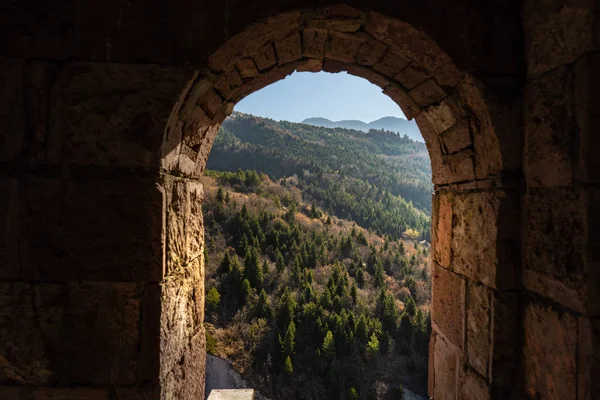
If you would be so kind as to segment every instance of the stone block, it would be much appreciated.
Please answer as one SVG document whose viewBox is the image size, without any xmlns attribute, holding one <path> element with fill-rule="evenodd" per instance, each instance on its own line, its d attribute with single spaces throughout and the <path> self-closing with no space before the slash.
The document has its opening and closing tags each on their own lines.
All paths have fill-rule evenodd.
<svg viewBox="0 0 600 400">
<path fill-rule="evenodd" d="M 439 105 L 432 105 L 423 110 L 423 114 L 429 122 L 432 128 L 438 135 L 443 133 L 454 125 L 460 117 L 463 112 L 452 98 L 448 97 L 442 101 Z"/>
<path fill-rule="evenodd" d="M 408 65 L 409 61 L 402 57 L 390 51 L 388 51 L 373 67 L 374 70 L 382 74 L 391 78 L 394 78 L 402 69 Z"/>
<path fill-rule="evenodd" d="M 325 45 L 327 41 L 328 37 L 328 33 L 326 30 L 318 29 L 310 29 L 308 28 L 303 30 L 302 35 L 303 49 L 303 53 L 305 57 L 320 59 L 324 58 Z"/>
<path fill-rule="evenodd" d="M 320 59 L 309 59 L 304 62 L 298 65 L 296 71 L 301 72 L 320 72 L 323 68 L 323 61 Z"/>
<path fill-rule="evenodd" d="M 409 91 L 409 96 L 418 104 L 423 107 L 430 106 L 428 105 L 439 103 L 447 96 L 444 90 L 436 83 L 434 79 L 429 79 Z"/>
<path fill-rule="evenodd" d="M 115 281 L 136 281 L 140 280 L 159 281 L 162 275 L 162 195 L 156 187 L 155 180 L 98 179 L 94 181 L 38 179 L 25 180 L 26 194 L 22 206 L 22 235 L 20 239 L 23 275 L 27 279 L 42 281 L 79 281 L 92 280 Z"/>
<path fill-rule="evenodd" d="M 281 13 L 274 17 L 267 18 L 263 15 L 256 20 L 250 21 L 244 16 L 245 22 L 235 28 L 233 24 L 240 21 L 238 17 L 245 12 L 238 10 L 238 12 L 231 14 L 230 25 L 231 32 L 236 31 L 240 32 L 232 38 L 223 38 L 224 45 L 209 57 L 209 68 L 214 71 L 222 71 L 232 64 L 248 55 L 253 57 L 260 71 L 277 63 L 273 47 L 270 43 L 276 42 L 287 38 L 299 32 L 302 16 L 299 11 Z M 231 11 L 225 11 L 226 5 L 222 3 L 223 13 L 217 17 L 219 28 L 203 32 L 206 36 L 203 40 L 209 42 L 215 39 L 216 29 L 223 33 L 223 16 Z M 210 15 L 209 9 L 192 5 L 194 12 L 202 16 Z M 185 36 L 192 32 L 198 32 L 197 26 L 203 26 L 203 24 L 198 24 L 182 32 Z M 247 23 L 255 23 L 258 19 L 262 20 L 260 24 L 256 24 L 249 30 Z M 182 18 L 189 19 L 185 14 Z"/>
<path fill-rule="evenodd" d="M 434 354 L 434 369 L 433 398 L 438 399 L 455 399 L 458 391 L 458 379 L 460 364 L 460 357 L 455 348 L 447 343 L 439 336 L 435 339 Z"/>
<path fill-rule="evenodd" d="M 259 70 L 264 70 L 269 68 L 273 66 L 277 63 L 277 59 L 275 54 L 275 50 L 273 46 L 269 44 L 269 45 L 263 47 L 252 54 L 252 58 L 253 58 Z"/>
<path fill-rule="evenodd" d="M 223 100 L 216 91 L 212 89 L 208 89 L 198 100 L 198 104 L 210 118 L 213 118 L 218 112 L 223 104 Z"/>
<path fill-rule="evenodd" d="M 528 187 L 561 187 L 571 185 L 573 174 L 572 170 L 576 127 L 571 114 L 573 105 L 570 86 L 571 79 L 567 68 L 559 68 L 551 72 L 528 82 L 526 91 L 525 136 L 525 171 Z"/>
<path fill-rule="evenodd" d="M 45 332 L 41 332 L 39 322 L 46 322 L 47 315 L 41 310 L 36 310 L 34 286 L 23 283 L 0 283 L 0 338 L 0 384 L 38 385 L 47 383 L 51 381 L 54 373 L 52 355 L 47 353 L 46 345 L 53 341 L 51 336 L 44 337 Z M 43 300 L 53 301 L 52 297 Z"/>
<path fill-rule="evenodd" d="M 447 168 L 445 175 L 446 184 L 447 183 L 471 181 L 475 179 L 475 163 L 473 155 L 473 152 L 467 149 L 457 153 L 443 156 L 443 162 Z"/>
<path fill-rule="evenodd" d="M 458 194 L 454 196 L 453 215 L 452 268 L 457 272 L 468 277 L 475 282 L 481 282 L 494 289 L 514 288 L 516 284 L 516 270 L 520 260 L 519 251 L 520 247 L 519 236 L 519 201 L 517 195 L 501 191 L 483 191 Z"/>
<path fill-rule="evenodd" d="M 450 154 L 455 153 L 472 146 L 471 121 L 469 118 L 464 118 L 456 124 L 451 127 L 443 133 L 441 138 L 446 152 Z"/>
<path fill-rule="evenodd" d="M 361 65 L 368 66 L 372 66 L 382 59 L 382 58 L 389 48 L 385 44 L 379 41 L 375 40 L 365 40 L 361 45 L 357 53 L 356 62 Z"/>
<path fill-rule="evenodd" d="M 347 67 L 347 72 L 350 74 L 361 77 L 367 80 L 371 83 L 378 86 L 383 89 L 387 88 L 390 84 L 390 79 L 368 68 L 359 66 L 355 64 L 348 64 Z"/>
<path fill-rule="evenodd" d="M 600 391 L 600 380 L 597 379 L 597 371 L 600 370 L 600 318 L 591 318 L 579 317 L 578 324 L 579 328 L 578 345 L 578 400 L 594 400 Z"/>
<path fill-rule="evenodd" d="M 437 209 L 434 213 L 434 221 L 433 228 L 435 241 L 434 241 L 433 260 L 445 268 L 450 268 L 451 264 L 452 250 L 451 246 L 452 242 L 452 220 L 453 216 L 452 207 L 452 194 L 444 191 L 437 191 L 434 196 L 434 203 Z"/>
<path fill-rule="evenodd" d="M 600 281 L 598 246 L 600 242 L 594 222 L 599 220 L 598 204 L 600 197 L 597 191 L 575 188 L 561 188 L 545 189 L 528 189 L 524 204 L 525 221 L 524 244 L 524 262 L 523 285 L 530 290 L 551 298 L 555 301 L 581 313 L 594 315 L 600 312 L 600 295 L 598 288 Z"/>
<path fill-rule="evenodd" d="M 396 75 L 395 79 L 406 88 L 410 90 L 418 86 L 425 81 L 430 78 L 429 74 L 421 67 L 415 63 L 411 63 Z"/>
<path fill-rule="evenodd" d="M 483 285 L 473 283 L 469 283 L 467 292 L 466 327 L 467 356 L 469 366 L 483 377 L 489 377 L 488 373 L 490 364 L 491 344 L 490 326 L 492 310 L 492 293 L 490 289 Z"/>
<path fill-rule="evenodd" d="M 200 106 L 196 106 L 192 113 L 185 122 L 183 137 L 183 141 L 189 146 L 193 148 L 200 145 L 204 139 L 206 132 L 212 121 Z"/>
<path fill-rule="evenodd" d="M 240 75 L 235 67 L 231 67 L 226 71 L 222 74 L 215 84 L 214 87 L 220 94 L 224 99 L 229 99 L 232 95 L 234 91 L 242 85 L 242 79 Z"/>
<path fill-rule="evenodd" d="M 401 109 L 408 120 L 415 118 L 420 113 L 421 109 L 402 87 L 396 84 L 392 84 L 384 89 L 383 93 L 389 96 L 392 100 L 398 104 Z"/>
<path fill-rule="evenodd" d="M 55 84 L 51 99 L 40 105 L 50 104 L 49 122 L 45 121 L 47 138 L 45 155 L 37 155 L 46 162 L 62 162 L 86 165 L 141 167 L 154 170 L 159 162 L 160 149 L 165 129 L 175 101 L 191 76 L 190 70 L 155 66 L 91 63 L 75 63 L 63 69 Z M 33 143 L 35 149 L 41 144 Z"/>
<path fill-rule="evenodd" d="M 235 63 L 236 67 L 239 72 L 240 76 L 244 79 L 251 78 L 258 76 L 259 74 L 257 67 L 253 59 L 249 57 L 240 60 Z"/>
<path fill-rule="evenodd" d="M 357 32 L 361 27 L 361 21 L 357 19 L 345 18 L 331 18 L 329 19 L 321 19 L 309 20 L 307 24 L 307 28 L 314 28 L 336 32 L 351 33 Z"/>
<path fill-rule="evenodd" d="M 559 0 L 548 1 L 543 3 L 531 0 L 524 2 L 522 14 L 523 15 L 524 31 L 527 38 L 525 46 L 528 76 L 538 76 L 557 67 L 573 62 L 581 55 L 592 49 L 599 44 L 594 42 L 594 34 L 593 30 L 595 17 L 594 2 L 585 0 L 566 3 Z"/>
<path fill-rule="evenodd" d="M 574 68 L 575 82 L 575 118 L 577 122 L 578 144 L 575 171 L 575 176 L 578 181 L 587 182 L 600 182 L 600 157 L 596 156 L 600 153 L 600 135 L 599 131 L 600 123 L 600 106 L 597 100 L 600 96 L 600 56 L 596 53 L 590 53 L 580 58 Z M 599 30 L 598 41 L 600 44 L 600 18 L 597 23 Z"/>
<path fill-rule="evenodd" d="M 0 280 L 17 280 L 20 276 L 20 258 L 18 250 L 19 245 L 18 240 L 20 232 L 20 212 L 21 192 L 19 182 L 16 178 L 0 178 L 0 209 L 0 220 L 4 221 L 0 228 Z"/>
<path fill-rule="evenodd" d="M 431 314 L 432 322 L 441 332 L 444 336 L 446 340 L 461 349 L 464 347 L 465 296 L 466 286 L 465 280 L 458 275 L 438 265 L 434 261 L 432 273 L 432 299 Z"/>
<path fill-rule="evenodd" d="M 5 58 L 0 58 L 0 162 L 15 161 L 22 155 L 25 143 L 25 118 L 23 84 L 24 79 L 25 63 L 23 59 Z"/>
<path fill-rule="evenodd" d="M 139 335 L 141 286 L 134 283 L 87 282 L 68 285 L 68 302 L 65 320 L 67 328 L 63 339 L 65 344 L 77 351 L 66 351 L 61 355 L 60 372 L 61 379 L 71 382 L 99 384 L 132 384 L 136 382 L 136 372 L 139 356 Z"/>
<path fill-rule="evenodd" d="M 75 387 L 77 388 L 38 388 L 32 390 L 32 400 L 109 400 L 111 397 L 108 391 L 103 389 Z"/>
<path fill-rule="evenodd" d="M 361 38 L 354 35 L 347 34 L 336 32 L 331 32 L 329 36 L 329 46 L 325 56 L 328 58 L 342 62 L 353 63 L 362 42 Z"/>
<path fill-rule="evenodd" d="M 530 398 L 551 399 L 576 399 L 577 387 L 577 319 L 571 315 L 541 304 L 529 303 L 525 305 L 524 326 L 524 338 L 523 357 L 525 382 L 525 392 Z"/>
<path fill-rule="evenodd" d="M 459 399 L 464 400 L 491 400 L 489 387 L 485 381 L 475 373 L 468 369 L 464 369 L 460 371 L 459 390 Z"/>
<path fill-rule="evenodd" d="M 277 56 L 278 63 L 280 66 L 298 60 L 302 57 L 302 40 L 299 33 L 291 36 L 285 39 L 275 42 L 275 48 Z"/>
</svg>

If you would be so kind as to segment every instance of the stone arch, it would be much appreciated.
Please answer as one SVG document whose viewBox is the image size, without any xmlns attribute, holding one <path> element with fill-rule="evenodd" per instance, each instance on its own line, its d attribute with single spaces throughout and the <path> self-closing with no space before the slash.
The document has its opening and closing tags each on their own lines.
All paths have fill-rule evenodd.
<svg viewBox="0 0 600 400">
<path fill-rule="evenodd" d="M 337 5 L 338 0 L 319 0 L 319 5 L 332 7 L 297 13 L 316 4 L 307 0 L 255 1 L 108 1 L 98 2 L 13 2 L 0 11 L 3 31 L 0 45 L 0 258 L 0 398 L 198 399 L 203 392 L 202 263 L 201 187 L 195 180 L 198 162 L 208 151 L 210 144 L 192 123 L 194 84 L 207 79 L 213 87 L 226 70 L 227 59 L 241 61 L 248 51 L 231 38 L 238 37 L 253 49 L 285 39 L 307 28 L 308 21 L 331 24 L 339 40 L 362 33 L 425 68 L 448 98 L 457 99 L 471 133 L 471 145 L 463 150 L 459 133 L 444 129 L 444 100 L 415 116 L 427 136 L 437 175 L 434 200 L 434 334 L 431 341 L 430 392 L 438 399 L 520 398 L 592 399 L 600 390 L 594 372 L 600 368 L 599 217 L 598 73 L 600 69 L 597 3 L 590 0 L 500 2 L 420 0 L 346 0 L 355 9 Z M 216 112 L 205 115 L 212 127 L 230 110 L 224 92 L 215 89 Z M 406 22 L 365 33 L 363 22 L 381 15 Z M 435 67 L 438 60 L 453 62 L 462 80 L 456 85 Z M 264 73 L 254 81 L 257 88 L 277 78 Z M 323 67 L 342 68 L 336 59 L 325 55 Z M 444 52 L 425 52 L 432 41 Z M 470 158 L 472 166 L 462 170 L 461 157 Z M 182 135 L 198 137 L 181 147 Z M 401 32 L 416 41 L 397 42 Z M 471 179 L 459 179 L 466 169 Z"/>
<path fill-rule="evenodd" d="M 301 12 L 289 12 L 256 24 L 233 37 L 208 58 L 208 68 L 196 72 L 174 108 L 165 133 L 162 164 L 163 171 L 194 179 L 202 174 L 212 145 L 220 125 L 242 98 L 296 71 L 346 72 L 368 79 L 397 103 L 409 119 L 415 118 L 425 139 L 430 154 L 435 190 L 433 198 L 433 285 L 432 318 L 434 330 L 430 346 L 430 395 L 439 398 L 485 398 L 493 392 L 507 396 L 514 390 L 519 351 L 515 328 L 518 324 L 517 299 L 512 291 L 517 287 L 518 251 L 518 197 L 510 177 L 518 165 L 518 150 L 511 154 L 506 149 L 515 146 L 507 129 L 515 129 L 520 113 L 513 109 L 490 109 L 498 104 L 489 95 L 490 88 L 473 74 L 459 69 L 445 51 L 425 34 L 409 24 L 372 12 L 364 12 L 348 7 L 335 7 Z"/>
</svg>

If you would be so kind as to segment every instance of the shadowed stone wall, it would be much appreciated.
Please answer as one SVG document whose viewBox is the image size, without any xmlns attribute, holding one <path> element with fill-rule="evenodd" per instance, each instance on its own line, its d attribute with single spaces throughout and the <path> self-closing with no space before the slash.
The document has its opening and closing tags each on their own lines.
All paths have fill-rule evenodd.
<svg viewBox="0 0 600 400">
<path fill-rule="evenodd" d="M 177 1 L 167 3 L 13 2 L 0 7 L 0 97 L 0 397 L 4 399 L 200 399 L 204 393 L 203 263 L 202 186 L 199 181 L 219 125 L 241 98 L 295 71 L 347 71 L 375 83 L 419 124 L 431 156 L 435 192 L 433 196 L 433 292 L 429 392 L 437 399 L 592 399 L 599 390 L 593 373 L 600 367 L 599 276 L 600 168 L 594 157 L 599 147 L 599 110 L 594 99 L 600 85 L 598 5 L 593 1 L 505 2 L 495 5 L 472 1 L 444 2 L 433 0 L 397 3 L 375 0 L 314 9 L 311 2 L 291 0 L 261 4 L 235 1 L 216 3 Z"/>
</svg>

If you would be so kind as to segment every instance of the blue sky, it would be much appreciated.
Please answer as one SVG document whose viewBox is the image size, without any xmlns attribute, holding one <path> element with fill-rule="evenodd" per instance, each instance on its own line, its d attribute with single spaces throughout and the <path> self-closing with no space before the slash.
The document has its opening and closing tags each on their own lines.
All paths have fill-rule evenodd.
<svg viewBox="0 0 600 400">
<path fill-rule="evenodd" d="M 310 117 L 323 117 L 334 121 L 353 119 L 368 122 L 387 116 L 405 117 L 399 107 L 387 96 L 383 94 L 380 88 L 364 79 L 344 73 L 333 74 L 324 72 L 313 73 L 307 72 L 295 73 L 246 97 L 235 106 L 234 110 L 277 120 L 283 120 L 298 122 Z"/>
</svg>

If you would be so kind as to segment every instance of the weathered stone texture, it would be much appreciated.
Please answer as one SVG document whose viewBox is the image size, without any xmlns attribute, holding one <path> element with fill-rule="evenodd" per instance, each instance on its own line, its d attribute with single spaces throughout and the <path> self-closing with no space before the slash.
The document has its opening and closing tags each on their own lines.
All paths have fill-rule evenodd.
<svg viewBox="0 0 600 400">
<path fill-rule="evenodd" d="M 433 198 L 435 210 L 434 215 L 434 224 L 433 231 L 434 241 L 432 259 L 447 269 L 451 267 L 452 253 L 452 219 L 453 215 L 452 208 L 452 196 L 450 193 L 437 191 Z"/>
<path fill-rule="evenodd" d="M 525 250 L 524 259 L 523 285 L 530 290 L 548 297 L 576 311 L 590 315 L 594 315 L 600 312 L 600 294 L 598 287 L 600 280 L 600 271 L 598 267 L 598 245 L 600 241 L 597 229 L 593 222 L 598 221 L 600 213 L 598 203 L 599 196 L 596 191 L 572 188 L 539 189 L 529 189 L 524 201 L 524 214 L 526 223 L 524 235 Z"/>
<path fill-rule="evenodd" d="M 302 57 L 302 40 L 300 34 L 296 33 L 288 38 L 275 42 L 275 47 L 277 56 L 278 64 L 283 65 L 297 60 Z"/>
<path fill-rule="evenodd" d="M 341 33 L 331 32 L 329 39 L 329 48 L 325 55 L 328 58 L 349 63 L 353 63 L 363 40 L 359 37 L 352 35 Z"/>
<path fill-rule="evenodd" d="M 530 303 L 525 306 L 524 325 L 524 339 L 523 356 L 525 379 L 525 388 L 527 395 L 532 398 L 549 399 L 576 399 L 577 365 L 577 319 L 570 315 L 540 304 Z"/>
<path fill-rule="evenodd" d="M 46 155 L 42 158 L 47 162 L 65 162 L 89 165 L 113 166 L 118 165 L 149 168 L 157 164 L 162 135 L 175 100 L 191 75 L 189 70 L 163 67 L 84 63 L 77 63 L 63 70 L 58 79 L 50 101 L 37 103 L 38 107 L 50 107 L 51 122 L 45 126 L 47 141 Z"/>
<path fill-rule="evenodd" d="M 574 146 L 576 127 L 573 118 L 573 102 L 570 87 L 572 83 L 572 77 L 566 68 L 560 68 L 529 82 L 526 97 L 526 120 L 525 131 L 526 135 L 525 156 L 525 169 L 528 186 L 555 187 L 569 186 L 572 182 Z"/>
<path fill-rule="evenodd" d="M 165 281 L 161 286 L 160 372 L 159 377 L 161 386 L 162 398 L 203 398 L 204 388 L 205 340 L 203 323 L 204 315 L 204 271 L 203 248 L 204 239 L 201 206 L 203 191 L 201 184 L 193 182 L 168 178 L 164 183 L 167 207 L 166 214 L 166 242 L 167 260 Z"/>
<path fill-rule="evenodd" d="M 519 231 L 519 208 L 517 196 L 499 191 L 486 191 L 461 194 L 454 196 L 453 218 L 452 247 L 453 258 L 452 265 L 453 270 L 477 282 L 481 282 L 491 288 L 509 288 L 515 286 L 517 264 L 519 260 L 519 244 L 516 239 Z"/>
<path fill-rule="evenodd" d="M 93 280 L 116 281 L 159 280 L 162 273 L 161 228 L 162 197 L 153 180 L 138 180 L 104 179 L 96 181 L 40 179 L 30 179 L 25 182 L 26 191 L 22 201 L 23 224 L 20 245 L 22 260 L 23 276 L 29 279 L 48 281 L 76 281 Z"/>
<path fill-rule="evenodd" d="M 492 291 L 485 286 L 472 283 L 469 283 L 467 293 L 467 306 L 466 313 L 467 317 L 466 328 L 466 334 L 467 354 L 469 366 L 479 373 L 483 377 L 489 376 L 488 372 L 490 364 L 491 344 L 490 323 L 492 311 Z"/>
<path fill-rule="evenodd" d="M 437 337 L 435 341 L 434 350 L 434 380 L 433 397 L 436 399 L 454 399 L 457 394 L 458 389 L 458 377 L 460 365 L 460 358 L 456 351 L 452 346 L 445 343 L 441 337 Z"/>
<path fill-rule="evenodd" d="M 409 61 L 394 53 L 388 51 L 379 62 L 376 63 L 373 67 L 374 70 L 384 75 L 391 77 L 395 77 L 402 69 L 408 65 Z"/>
<path fill-rule="evenodd" d="M 593 400 L 600 391 L 600 382 L 597 378 L 597 372 L 600 368 L 600 318 L 588 318 L 580 317 L 578 325 L 579 329 L 578 344 L 578 399 L 587 400 Z"/>
<path fill-rule="evenodd" d="M 451 271 L 439 266 L 433 262 L 432 277 L 432 323 L 437 326 L 446 339 L 454 345 L 462 349 L 464 344 L 465 297 L 466 285 L 465 280 Z"/>
<path fill-rule="evenodd" d="M 409 96 L 418 104 L 424 107 L 433 104 L 441 102 L 442 99 L 446 97 L 446 93 L 440 87 L 433 79 L 428 79 L 428 80 L 417 86 L 409 92 Z"/>
<path fill-rule="evenodd" d="M 259 75 L 256 64 L 253 59 L 248 57 L 249 58 L 244 58 L 236 62 L 236 67 L 239 72 L 241 77 L 245 79 L 255 77 Z"/>
<path fill-rule="evenodd" d="M 317 58 L 323 58 L 325 49 L 325 45 L 327 41 L 328 37 L 328 33 L 326 30 L 318 29 L 310 29 L 308 28 L 303 30 L 302 34 L 303 48 L 303 52 L 304 56 L 308 57 Z"/>
<path fill-rule="evenodd" d="M 489 388 L 484 380 L 479 376 L 468 369 L 460 371 L 459 389 L 459 399 L 464 400 L 488 400 L 491 398 Z"/>
<path fill-rule="evenodd" d="M 594 38 L 594 24 L 598 10 L 594 0 L 579 0 L 566 2 L 557 0 L 542 2 L 527 0 L 524 4 L 523 14 L 525 35 L 525 47 L 527 60 L 528 74 L 532 76 L 539 75 L 552 69 L 572 62 L 585 52 L 593 49 L 598 46 L 598 38 Z"/>
<path fill-rule="evenodd" d="M 252 56 L 255 62 L 259 69 L 259 70 L 263 70 L 267 69 L 271 67 L 277 63 L 277 59 L 275 55 L 275 48 L 271 45 L 267 45 L 253 53 Z"/>
</svg>

